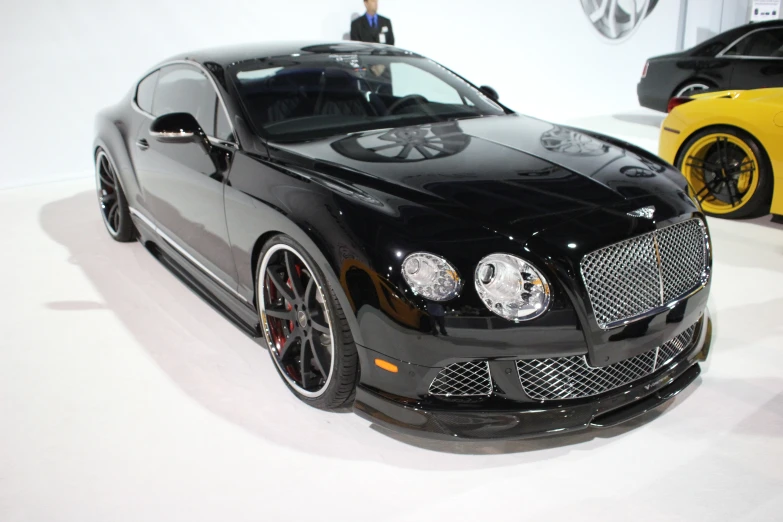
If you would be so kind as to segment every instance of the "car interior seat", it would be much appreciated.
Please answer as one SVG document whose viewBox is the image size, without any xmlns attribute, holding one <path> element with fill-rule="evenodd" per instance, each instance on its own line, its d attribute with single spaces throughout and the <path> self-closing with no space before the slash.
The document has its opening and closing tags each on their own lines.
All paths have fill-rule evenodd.
<svg viewBox="0 0 783 522">
<path fill-rule="evenodd" d="M 322 79 L 322 86 L 315 105 L 315 115 L 378 116 L 377 111 L 370 103 L 360 88 L 360 79 L 343 70 L 337 69 L 327 69 Z"/>
</svg>

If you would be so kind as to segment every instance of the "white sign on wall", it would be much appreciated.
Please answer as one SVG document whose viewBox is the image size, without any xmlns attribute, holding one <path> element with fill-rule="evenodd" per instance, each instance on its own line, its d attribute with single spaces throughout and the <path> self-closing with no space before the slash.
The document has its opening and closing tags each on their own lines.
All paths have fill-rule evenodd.
<svg viewBox="0 0 783 522">
<path fill-rule="evenodd" d="M 780 18 L 781 0 L 753 0 L 751 7 L 750 22 L 757 22 L 771 20 L 776 20 Z"/>
</svg>

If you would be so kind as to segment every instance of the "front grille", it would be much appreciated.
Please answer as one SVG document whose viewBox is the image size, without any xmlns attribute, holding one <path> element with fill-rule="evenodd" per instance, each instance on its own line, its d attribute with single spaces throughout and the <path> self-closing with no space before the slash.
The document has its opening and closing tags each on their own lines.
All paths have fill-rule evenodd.
<svg viewBox="0 0 783 522">
<path fill-rule="evenodd" d="M 597 323 L 601 329 L 608 329 L 667 305 L 692 291 L 705 285 L 708 277 L 709 255 L 706 228 L 700 219 L 693 219 L 673 225 L 611 245 L 586 255 L 581 262 L 581 272 Z"/>
<path fill-rule="evenodd" d="M 521 383 L 527 395 L 533 400 L 548 400 L 584 398 L 601 394 L 650 375 L 670 362 L 690 345 L 696 328 L 696 323 L 678 336 L 659 347 L 628 359 L 603 367 L 593 367 L 588 364 L 586 356 L 574 356 L 555 358 L 527 360 L 517 360 L 517 367 Z"/>
<path fill-rule="evenodd" d="M 493 392 L 488 360 L 454 363 L 442 369 L 430 385 L 429 393 L 436 396 L 451 397 L 489 396 Z"/>
</svg>

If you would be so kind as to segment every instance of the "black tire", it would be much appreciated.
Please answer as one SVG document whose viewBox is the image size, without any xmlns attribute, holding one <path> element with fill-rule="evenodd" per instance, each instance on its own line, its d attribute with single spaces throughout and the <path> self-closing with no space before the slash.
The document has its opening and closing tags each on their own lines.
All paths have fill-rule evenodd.
<svg viewBox="0 0 783 522">
<path fill-rule="evenodd" d="M 135 240 L 136 230 L 131 218 L 128 204 L 118 176 L 114 161 L 104 149 L 99 148 L 95 153 L 96 189 L 98 194 L 99 206 L 103 221 L 109 235 L 118 242 L 131 242 Z"/>
<path fill-rule="evenodd" d="M 754 192 L 750 195 L 750 199 L 737 210 L 718 214 L 704 210 L 705 214 L 714 217 L 730 219 L 742 219 L 762 216 L 769 213 L 773 192 L 773 172 L 770 160 L 766 151 L 759 141 L 750 134 L 738 128 L 729 126 L 714 126 L 700 130 L 689 137 L 678 152 L 675 164 L 678 170 L 683 170 L 686 152 L 697 142 L 703 138 L 715 134 L 728 134 L 734 136 L 746 144 L 756 157 L 758 167 L 757 171 L 758 179 L 758 185 Z"/>
<path fill-rule="evenodd" d="M 324 410 L 338 410 L 346 407 L 353 403 L 359 372 L 359 360 L 352 333 L 344 312 L 319 266 L 301 245 L 290 237 L 285 235 L 277 235 L 268 240 L 263 247 L 256 269 L 256 305 L 259 312 L 261 324 L 275 368 L 285 384 L 300 400 L 313 407 Z M 304 262 L 303 272 L 307 274 L 312 273 L 315 282 L 322 291 L 324 303 L 319 304 L 328 308 L 329 328 L 332 335 L 333 362 L 326 385 L 314 395 L 310 393 L 304 393 L 300 383 L 282 368 L 276 352 L 273 348 L 272 318 L 265 315 L 268 293 L 267 270 L 278 254 L 290 250 Z M 313 354 L 311 365 L 314 369 L 315 358 Z M 300 360 L 302 347 L 300 343 Z M 289 321 L 280 321 L 284 324 Z"/>
</svg>

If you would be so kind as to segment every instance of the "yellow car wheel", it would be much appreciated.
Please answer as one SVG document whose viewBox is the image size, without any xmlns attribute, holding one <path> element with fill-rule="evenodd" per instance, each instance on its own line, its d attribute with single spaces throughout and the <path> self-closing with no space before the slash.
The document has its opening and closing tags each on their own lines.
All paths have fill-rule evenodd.
<svg viewBox="0 0 783 522">
<path fill-rule="evenodd" d="M 676 165 L 687 179 L 691 193 L 699 202 L 705 214 L 717 217 L 730 218 L 743 218 L 768 213 L 772 192 L 772 170 L 767 154 L 758 142 L 746 132 L 730 127 L 713 127 L 696 132 L 683 146 L 678 157 Z"/>
</svg>

